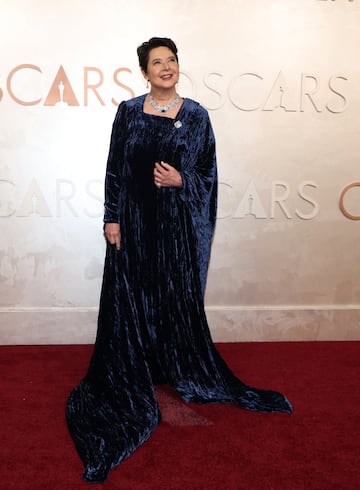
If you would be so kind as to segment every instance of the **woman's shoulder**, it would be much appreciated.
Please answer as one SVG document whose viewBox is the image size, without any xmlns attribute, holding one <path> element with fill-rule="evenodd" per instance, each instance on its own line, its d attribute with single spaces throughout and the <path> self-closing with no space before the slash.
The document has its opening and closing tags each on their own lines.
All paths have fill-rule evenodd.
<svg viewBox="0 0 360 490">
<path fill-rule="evenodd" d="M 189 112 L 190 112 L 199 117 L 208 117 L 208 112 L 206 108 L 201 105 L 201 103 L 195 100 L 190 98 L 184 97 L 184 109 L 185 109 Z"/>
<path fill-rule="evenodd" d="M 136 117 L 138 111 L 142 109 L 144 101 L 146 95 L 140 95 L 142 96 L 137 96 L 130 99 L 126 99 L 121 101 L 117 109 L 117 112 L 115 117 L 115 121 L 123 121 L 131 117 Z"/>
<path fill-rule="evenodd" d="M 146 96 L 146 94 L 141 94 L 143 95 L 132 97 L 134 98 L 123 100 L 120 105 L 124 106 L 125 108 L 129 108 L 129 109 L 139 106 L 137 107 L 142 107 Z"/>
<path fill-rule="evenodd" d="M 124 100 L 124 104 L 125 104 L 129 107 L 133 107 L 139 105 L 143 105 L 146 95 L 147 94 L 141 94 L 143 95 L 138 95 L 130 99 Z"/>
</svg>

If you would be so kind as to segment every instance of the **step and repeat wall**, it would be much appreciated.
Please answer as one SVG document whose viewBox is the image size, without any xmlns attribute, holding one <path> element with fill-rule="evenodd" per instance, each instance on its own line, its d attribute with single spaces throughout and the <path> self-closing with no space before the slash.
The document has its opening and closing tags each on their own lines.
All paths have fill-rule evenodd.
<svg viewBox="0 0 360 490">
<path fill-rule="evenodd" d="M 198 100 L 209 111 L 216 136 L 219 174 L 219 199 L 218 218 L 206 293 L 206 309 L 211 330 L 215 341 L 258 341 L 360 339 L 360 63 L 357 52 L 360 44 L 360 0 L 158 0 L 50 1 L 1 0 L 0 122 L 0 344 L 88 343 L 94 340 L 105 247 L 102 228 L 104 174 L 112 122 L 119 102 L 148 91 L 137 64 L 136 47 L 154 35 L 172 37 L 178 45 L 181 73 L 179 94 Z"/>
</svg>

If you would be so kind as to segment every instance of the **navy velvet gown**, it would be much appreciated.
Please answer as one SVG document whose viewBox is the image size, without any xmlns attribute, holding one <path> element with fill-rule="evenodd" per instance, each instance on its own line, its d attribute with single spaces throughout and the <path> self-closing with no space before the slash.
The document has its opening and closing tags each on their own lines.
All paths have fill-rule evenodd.
<svg viewBox="0 0 360 490">
<path fill-rule="evenodd" d="M 212 342 L 204 310 L 204 289 L 216 216 L 217 178 L 214 134 L 206 110 L 193 100 L 185 98 L 176 119 L 143 113 L 144 95 L 120 104 L 114 121 L 107 167 L 105 193 L 105 222 L 119 222 L 121 229 L 121 249 L 107 245 L 95 346 L 87 375 L 71 393 L 67 405 L 67 419 L 69 430 L 86 469 L 84 477 L 87 481 L 100 482 L 105 480 L 109 471 L 127 457 L 151 435 L 161 418 L 153 386 L 164 382 L 171 385 L 185 402 L 207 403 L 212 402 L 234 403 L 245 409 L 268 412 L 291 412 L 291 405 L 281 393 L 251 388 L 236 378 L 220 356 Z M 183 188 L 157 188 L 153 181 L 154 163 L 162 160 L 171 164 L 182 173 Z"/>
</svg>

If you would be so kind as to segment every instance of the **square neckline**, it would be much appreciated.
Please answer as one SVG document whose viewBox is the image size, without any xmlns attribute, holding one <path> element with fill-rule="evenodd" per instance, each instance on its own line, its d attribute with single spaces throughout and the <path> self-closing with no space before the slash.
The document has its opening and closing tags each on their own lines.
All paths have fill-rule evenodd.
<svg viewBox="0 0 360 490">
<path fill-rule="evenodd" d="M 145 112 L 144 107 L 145 102 L 147 94 L 144 94 L 143 97 L 141 108 L 142 109 L 142 113 L 147 116 L 154 116 L 154 117 L 172 121 L 176 121 L 185 103 L 186 99 L 185 97 L 180 97 L 182 101 L 182 103 L 177 113 L 174 117 L 171 117 L 159 114 L 156 114 Z"/>
</svg>

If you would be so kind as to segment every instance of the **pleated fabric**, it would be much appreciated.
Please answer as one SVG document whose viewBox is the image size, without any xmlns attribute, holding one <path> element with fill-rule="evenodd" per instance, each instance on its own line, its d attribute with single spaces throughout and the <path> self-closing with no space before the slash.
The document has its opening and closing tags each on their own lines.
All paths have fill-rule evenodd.
<svg viewBox="0 0 360 490">
<path fill-rule="evenodd" d="M 268 412 L 292 412 L 291 403 L 279 392 L 249 387 L 235 376 L 221 357 L 212 342 L 204 309 L 204 290 L 216 217 L 217 179 L 215 140 L 207 111 L 191 99 L 185 98 L 176 119 L 143 113 L 144 95 L 120 104 L 114 121 L 106 172 L 104 221 L 121 223 L 121 250 L 107 244 L 99 311 L 97 336 L 89 368 L 85 377 L 69 396 L 66 413 L 69 430 L 85 468 L 84 479 L 90 482 L 102 482 L 107 478 L 109 471 L 134 452 L 153 433 L 161 418 L 153 386 L 163 383 L 170 384 L 185 402 L 210 403 L 232 403 L 249 410 Z M 182 176 L 183 188 L 157 188 L 153 181 L 154 162 L 165 161 L 178 169 Z"/>
</svg>

